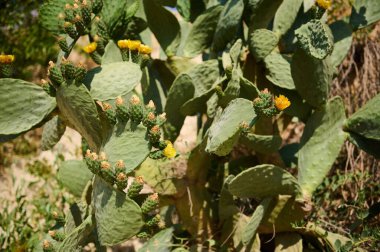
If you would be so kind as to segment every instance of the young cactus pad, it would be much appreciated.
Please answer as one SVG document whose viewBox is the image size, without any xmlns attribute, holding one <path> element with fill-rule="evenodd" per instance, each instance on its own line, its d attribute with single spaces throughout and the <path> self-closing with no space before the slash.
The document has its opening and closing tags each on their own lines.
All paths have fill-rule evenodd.
<svg viewBox="0 0 380 252">
<path fill-rule="evenodd" d="M 0 135 L 8 135 L 21 133 L 31 129 L 39 123 L 51 113 L 56 106 L 56 102 L 54 98 L 50 97 L 43 89 L 43 88 L 35 84 L 21 80 L 5 78 L 0 80 Z"/>
<path fill-rule="evenodd" d="M 96 176 L 93 187 L 94 187 L 93 194 L 97 230 L 100 243 L 104 245 L 112 246 L 122 242 L 130 238 L 138 233 L 144 224 L 140 207 L 132 200 L 127 197 L 124 192 L 120 192 L 111 187 L 107 183 L 97 176 Z"/>
</svg>

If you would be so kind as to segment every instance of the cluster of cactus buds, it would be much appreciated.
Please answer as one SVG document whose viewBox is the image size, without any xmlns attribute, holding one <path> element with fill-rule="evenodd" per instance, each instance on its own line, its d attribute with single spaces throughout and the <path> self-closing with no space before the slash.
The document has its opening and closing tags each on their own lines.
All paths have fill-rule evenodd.
<svg viewBox="0 0 380 252">
<path fill-rule="evenodd" d="M 87 149 L 85 159 L 87 166 L 92 173 L 96 174 L 101 177 L 107 182 L 112 185 L 116 185 L 119 190 L 124 191 L 128 186 L 128 173 L 127 175 L 125 164 L 123 160 L 118 160 L 113 167 L 108 161 L 105 153 L 100 151 L 99 155 Z M 133 181 L 129 187 L 127 193 L 130 198 L 134 198 L 139 194 L 143 187 L 144 182 L 142 177 L 138 175 Z"/>
<path fill-rule="evenodd" d="M 63 25 L 63 29 L 71 38 L 76 39 L 80 36 L 87 34 L 91 28 L 91 24 L 92 18 L 91 16 L 93 12 L 95 15 L 99 13 L 102 8 L 103 4 L 102 0 L 97 0 L 91 1 L 91 3 L 86 0 L 78 1 L 80 0 L 75 0 L 73 6 L 68 3 L 65 5 L 64 12 L 60 16 L 64 21 Z M 62 41 L 60 44 L 62 50 L 65 51 L 66 47 Z"/>
<path fill-rule="evenodd" d="M 152 49 L 148 46 L 141 43 L 141 41 L 137 40 L 131 40 L 127 39 L 129 40 L 119 40 L 117 43 L 121 51 L 122 57 L 124 61 L 131 61 L 140 65 L 142 68 L 146 66 L 150 59 L 149 55 L 152 51 Z"/>
<path fill-rule="evenodd" d="M 269 93 L 268 89 L 264 89 L 264 90 L 260 92 L 258 97 L 254 99 L 253 104 L 254 109 L 257 115 L 262 115 L 268 117 L 274 116 L 276 115 L 281 111 L 285 109 L 291 105 L 290 101 L 283 95 L 273 98 L 272 94 Z"/>
<path fill-rule="evenodd" d="M 15 58 L 15 56 L 13 55 L 7 55 L 1 54 L 0 57 L 0 75 L 5 78 L 10 77 L 12 74 L 12 63 L 14 62 Z"/>
<path fill-rule="evenodd" d="M 57 88 L 58 87 L 65 82 L 72 83 L 70 82 L 75 81 L 78 83 L 82 83 L 84 79 L 87 72 L 87 71 L 83 64 L 81 63 L 75 66 L 73 63 L 67 60 L 63 57 L 61 63 L 60 67 L 59 67 L 51 61 L 49 63 L 48 71 L 48 75 L 50 82 L 52 86 Z M 43 86 L 44 85 L 48 83 L 46 81 L 42 81 Z"/>
</svg>

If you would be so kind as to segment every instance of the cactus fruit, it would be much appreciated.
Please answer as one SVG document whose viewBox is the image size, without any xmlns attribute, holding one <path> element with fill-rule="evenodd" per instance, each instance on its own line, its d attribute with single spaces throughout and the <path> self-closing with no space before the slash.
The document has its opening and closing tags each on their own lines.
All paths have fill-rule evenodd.
<svg viewBox="0 0 380 252">
<path fill-rule="evenodd" d="M 129 101 L 129 115 L 132 122 L 138 125 L 142 120 L 143 118 L 143 107 L 139 97 L 135 95 L 132 95 L 131 99 Z"/>
<path fill-rule="evenodd" d="M 157 125 L 154 126 L 150 129 L 148 133 L 149 141 L 153 144 L 158 143 L 160 141 L 161 135 L 161 131 L 159 126 Z"/>
<path fill-rule="evenodd" d="M 65 233 L 59 230 L 50 230 L 48 233 L 54 240 L 59 241 L 63 241 L 65 238 Z"/>
<path fill-rule="evenodd" d="M 101 13 L 99 12 L 102 10 L 103 6 L 103 0 L 92 0 L 92 12 L 95 14 Z"/>
<path fill-rule="evenodd" d="M 156 209 L 157 208 L 159 203 L 158 199 L 158 195 L 159 194 L 155 193 L 151 195 L 142 203 L 141 208 L 142 213 L 147 214 Z"/>
<path fill-rule="evenodd" d="M 56 87 L 60 86 L 63 82 L 64 84 L 64 78 L 63 78 L 61 70 L 51 61 L 49 63 L 48 71 L 48 75 L 50 80 L 53 84 Z"/>
<path fill-rule="evenodd" d="M 116 117 L 116 113 L 115 110 L 114 111 L 112 107 L 109 103 L 105 103 L 104 101 L 103 106 L 103 111 L 104 111 L 109 123 L 112 125 L 115 125 L 117 121 Z"/>
<path fill-rule="evenodd" d="M 139 195 L 139 194 L 143 187 L 144 182 L 142 177 L 140 176 L 138 176 L 131 184 L 129 188 L 127 193 L 128 197 L 133 198 L 134 198 Z"/>
</svg>

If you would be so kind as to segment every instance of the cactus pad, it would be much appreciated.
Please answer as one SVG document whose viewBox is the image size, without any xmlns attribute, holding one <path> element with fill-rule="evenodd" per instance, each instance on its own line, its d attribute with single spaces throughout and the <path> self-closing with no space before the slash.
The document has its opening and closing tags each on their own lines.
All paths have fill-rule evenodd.
<svg viewBox="0 0 380 252">
<path fill-rule="evenodd" d="M 320 60 L 308 55 L 302 50 L 297 50 L 293 57 L 291 65 L 291 71 L 294 82 L 298 92 L 309 104 L 315 107 L 319 107 L 327 102 L 328 91 L 332 78 L 333 69 L 330 58 L 328 56 L 325 60 Z"/>
<path fill-rule="evenodd" d="M 348 24 L 342 20 L 340 20 L 335 22 L 330 25 L 330 28 L 333 34 L 334 40 L 334 48 L 332 53 L 331 56 L 332 63 L 334 67 L 338 67 L 342 62 L 347 55 L 351 47 L 352 41 L 352 29 L 349 24 Z"/>
<path fill-rule="evenodd" d="M 143 0 L 143 4 L 149 28 L 153 32 L 165 53 L 169 56 L 175 55 L 180 43 L 181 37 L 180 26 L 176 17 L 168 10 L 155 1 L 147 0 Z"/>
<path fill-rule="evenodd" d="M 297 16 L 299 10 L 302 5 L 303 1 L 304 0 L 286 0 L 288 1 L 283 1 L 276 13 L 274 18 L 273 29 L 274 32 L 282 36 L 283 35 L 291 28 Z"/>
<path fill-rule="evenodd" d="M 380 141 L 380 110 L 379 112 L 380 104 L 380 93 L 370 100 L 361 108 L 348 118 L 344 126 L 347 131 L 356 133 L 361 136 L 370 139 Z"/>
<path fill-rule="evenodd" d="M 106 65 L 112 63 L 119 62 L 123 62 L 120 50 L 114 41 L 110 40 L 105 48 L 105 51 L 102 57 L 102 59 L 101 61 L 103 65 Z"/>
<path fill-rule="evenodd" d="M 189 57 L 193 57 L 201 53 L 211 45 L 213 38 L 214 33 L 219 19 L 220 14 L 224 7 L 218 5 L 208 9 L 203 13 L 196 18 L 190 31 L 185 43 L 184 48 L 184 56 Z"/>
<path fill-rule="evenodd" d="M 58 116 L 54 116 L 52 119 L 45 124 L 43 129 L 41 141 L 41 149 L 44 150 L 48 150 L 55 146 L 61 138 L 64 133 L 66 129 L 66 125 L 64 123 Z"/>
<path fill-rule="evenodd" d="M 126 166 L 126 173 L 132 171 L 142 163 L 146 159 L 150 152 L 150 147 L 149 142 L 146 138 L 146 128 L 140 125 L 135 128 L 132 131 L 129 123 L 126 125 L 117 125 L 115 130 L 110 138 L 104 147 L 104 151 L 107 155 L 108 159 L 111 164 L 115 164 L 119 160 L 123 160 Z"/>
<path fill-rule="evenodd" d="M 75 127 L 76 130 L 86 139 L 90 146 L 94 150 L 98 150 L 102 143 L 102 132 L 101 123 L 98 114 L 96 106 L 89 92 L 84 85 L 69 84 L 63 83 L 57 90 L 57 103 L 61 113 L 68 122 Z"/>
<path fill-rule="evenodd" d="M 248 169 L 244 171 L 239 174 L 230 182 L 229 187 L 229 191 L 234 195 L 238 197 L 263 198 L 272 196 L 276 196 L 280 194 L 285 195 L 296 195 L 299 191 L 299 186 L 297 180 L 290 173 L 279 167 L 272 165 L 267 164 L 263 164 Z"/>
<path fill-rule="evenodd" d="M 64 13 L 65 4 L 67 3 L 67 0 L 50 0 L 52 1 L 47 1 L 43 4 L 39 10 L 39 20 L 44 28 L 56 34 L 59 34 L 61 29 L 60 26 L 59 21 L 59 17 L 58 17 L 60 13 Z"/>
<path fill-rule="evenodd" d="M 155 235 L 146 243 L 139 249 L 139 252 L 150 252 L 154 251 L 161 252 L 171 251 L 172 244 L 172 240 L 174 228 L 172 226 L 171 228 L 167 228 L 163 230 L 162 230 Z"/>
<path fill-rule="evenodd" d="M 272 199 L 270 198 L 265 198 L 259 204 L 250 218 L 242 234 L 242 241 L 244 245 L 246 245 L 250 243 L 255 237 L 257 229 L 259 226 L 264 217 L 265 216 Z"/>
<path fill-rule="evenodd" d="M 135 176 L 142 176 L 144 180 L 149 186 L 153 188 L 155 192 L 159 193 L 161 195 L 171 195 L 182 194 L 185 189 L 185 185 L 183 180 L 180 180 L 180 174 L 175 174 L 177 173 L 176 164 L 176 160 L 154 160 L 149 158 L 145 160 L 135 172 Z"/>
<path fill-rule="evenodd" d="M 264 59 L 277 45 L 279 39 L 275 32 L 265 29 L 258 29 L 251 33 L 249 37 L 249 47 L 252 54 L 253 54 L 257 61 L 260 61 Z"/>
<path fill-rule="evenodd" d="M 296 30 L 295 32 L 296 38 L 297 36 L 299 46 L 309 55 L 318 59 L 323 59 L 327 57 L 333 50 L 333 37 L 330 28 L 319 20 L 313 19 Z"/>
<path fill-rule="evenodd" d="M 282 139 L 280 135 L 258 135 L 249 133 L 246 135 L 244 135 L 240 137 L 239 142 L 240 143 L 258 152 L 263 153 L 270 153 L 278 151 L 282 143 Z"/>
<path fill-rule="evenodd" d="M 31 129 L 39 123 L 51 113 L 56 106 L 55 99 L 49 96 L 43 89 L 43 88 L 35 84 L 21 80 L 4 78 L 0 80 L 0 135 L 9 135 L 21 133 Z"/>
<path fill-rule="evenodd" d="M 351 26 L 356 30 L 365 27 L 374 23 L 380 20 L 380 2 L 377 0 L 356 0 L 351 2 L 353 6 L 350 21 Z"/>
<path fill-rule="evenodd" d="M 346 138 L 346 133 L 343 132 L 342 128 L 345 118 L 345 114 L 343 102 L 340 97 L 335 97 L 329 101 L 323 109 L 317 110 L 311 115 L 306 124 L 301 140 L 301 148 L 298 154 L 298 179 L 304 195 L 309 198 L 313 192 L 323 180 L 333 164 L 339 153 Z"/>
<path fill-rule="evenodd" d="M 140 82 L 142 75 L 139 65 L 129 62 L 114 62 L 116 63 L 105 64 L 100 67 L 96 67 L 88 72 L 84 81 L 86 86 L 90 87 L 90 91 L 92 98 L 98 100 L 103 101 L 113 99 L 120 95 L 124 95 L 132 91 Z"/>
<path fill-rule="evenodd" d="M 209 130 L 208 139 L 206 150 L 207 152 L 215 154 L 219 156 L 224 156 L 228 154 L 232 149 L 239 137 L 240 131 L 241 131 L 239 127 L 240 123 L 245 122 L 249 124 L 253 124 L 256 119 L 256 115 L 253 108 L 252 102 L 241 98 L 237 98 L 230 102 L 219 118 L 215 120 Z"/>
<path fill-rule="evenodd" d="M 212 47 L 214 51 L 218 51 L 223 50 L 228 43 L 235 37 L 239 27 L 241 21 L 244 8 L 244 4 L 243 0 L 229 0 L 224 7 L 219 19 L 214 36 L 213 41 Z"/>
<path fill-rule="evenodd" d="M 93 175 L 84 162 L 79 160 L 69 160 L 61 163 L 58 170 L 57 177 L 58 181 L 74 195 L 80 197 L 84 189 L 89 181 Z"/>
<path fill-rule="evenodd" d="M 100 178 L 96 176 L 93 186 L 93 198 L 95 210 L 96 223 L 99 241 L 103 245 L 111 246 L 122 242 L 130 238 L 138 233 L 144 224 L 140 207 L 132 200 L 126 196 L 124 192 L 117 191 Z"/>
<path fill-rule="evenodd" d="M 279 87 L 292 90 L 295 89 L 295 86 L 291 73 L 290 59 L 284 55 L 277 53 L 273 52 L 265 57 L 264 62 L 267 70 L 266 74 L 266 78 L 275 85 Z"/>
</svg>

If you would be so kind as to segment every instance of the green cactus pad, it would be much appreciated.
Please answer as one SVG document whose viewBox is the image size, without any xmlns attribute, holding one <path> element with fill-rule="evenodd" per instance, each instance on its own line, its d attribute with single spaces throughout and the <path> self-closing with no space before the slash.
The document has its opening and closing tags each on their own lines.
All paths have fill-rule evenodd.
<svg viewBox="0 0 380 252">
<path fill-rule="evenodd" d="M 295 85 L 291 74 L 291 59 L 288 57 L 284 55 L 277 53 L 273 52 L 265 57 L 264 62 L 267 70 L 266 74 L 266 78 L 275 85 L 279 87 L 292 90 L 295 89 Z"/>
<path fill-rule="evenodd" d="M 193 67 L 189 70 L 177 76 L 168 93 L 166 106 L 165 107 L 165 111 L 167 115 L 167 122 L 164 126 L 165 137 L 170 140 L 174 141 L 178 135 L 185 119 L 185 116 L 181 112 L 180 108 L 188 101 L 193 98 L 204 93 L 211 88 L 212 84 L 219 78 L 219 68 L 217 60 L 209 60 Z"/>
<path fill-rule="evenodd" d="M 380 93 L 370 100 L 361 108 L 348 118 L 345 123 L 344 127 L 346 131 L 353 132 L 363 137 L 374 140 L 380 141 Z"/>
<path fill-rule="evenodd" d="M 181 38 L 180 26 L 176 17 L 168 10 L 154 1 L 148 0 L 143 0 L 143 4 L 149 28 L 154 34 L 160 44 L 162 48 L 169 57 L 175 55 L 178 48 L 180 44 Z"/>
<path fill-rule="evenodd" d="M 258 231 L 261 233 L 287 232 L 295 230 L 293 225 L 302 221 L 307 213 L 304 209 L 305 209 L 305 204 L 301 202 L 296 201 L 295 196 L 283 195 L 278 195 L 278 197 L 272 199 L 271 205 L 268 210 L 268 215 L 263 219 Z"/>
<path fill-rule="evenodd" d="M 88 239 L 92 232 L 94 231 L 95 227 L 95 220 L 93 215 L 90 215 L 77 227 L 69 234 L 67 234 L 67 236 L 58 247 L 58 252 L 74 251 L 78 251 L 79 250 L 88 243 Z"/>
<path fill-rule="evenodd" d="M 91 95 L 94 99 L 102 101 L 113 99 L 120 95 L 124 95 L 132 91 L 140 82 L 142 75 L 139 65 L 129 62 L 114 62 L 116 63 L 105 64 L 100 67 L 96 67 L 88 72 L 84 81 L 84 83 L 90 90 Z"/>
<path fill-rule="evenodd" d="M 66 125 L 65 124 L 58 116 L 54 116 L 53 118 L 44 125 L 42 134 L 41 143 L 41 149 L 44 150 L 48 150 L 52 148 L 56 145 L 63 135 L 66 129 Z"/>
<path fill-rule="evenodd" d="M 107 246 L 112 246 L 120 243 L 132 237 L 138 233 L 144 224 L 140 207 L 136 203 L 136 202 L 127 197 L 124 192 L 117 191 L 96 175 L 93 187 L 93 199 L 95 210 L 95 214 L 98 237 L 101 244 Z"/>
<path fill-rule="evenodd" d="M 4 78 L 0 80 L 0 135 L 11 135 L 21 133 L 29 130 L 38 124 L 51 113 L 56 106 L 55 99 L 49 96 L 43 89 L 43 88 L 35 84 L 21 80 L 15 79 Z"/>
<path fill-rule="evenodd" d="M 274 252 L 286 252 L 284 251 L 293 252 L 301 252 L 305 250 L 303 250 L 302 237 L 297 233 L 293 232 L 291 233 L 284 233 L 276 234 L 275 241 L 275 247 L 276 247 Z"/>
<path fill-rule="evenodd" d="M 126 167 L 126 173 L 132 171 L 142 163 L 146 159 L 150 152 L 150 147 L 149 142 L 146 138 L 146 128 L 140 125 L 135 128 L 131 130 L 130 123 L 126 125 L 117 125 L 115 130 L 110 138 L 102 150 L 107 154 L 108 159 L 111 164 L 115 164 L 119 160 L 124 160 Z"/>
<path fill-rule="evenodd" d="M 315 107 L 318 107 L 325 104 L 327 101 L 328 92 L 331 81 L 332 83 L 332 78 L 333 68 L 329 57 L 323 60 L 321 60 L 311 57 L 301 50 L 297 50 L 293 57 L 291 65 L 291 71 L 294 82 L 298 92 L 309 104 Z"/>
<path fill-rule="evenodd" d="M 247 10 L 250 14 L 249 20 L 251 23 L 247 25 L 249 25 L 249 29 L 252 31 L 257 29 L 266 28 L 267 28 L 269 24 L 273 19 L 277 10 L 281 4 L 282 4 L 283 0 L 274 0 L 270 1 L 256 0 L 248 0 L 246 4 L 246 8 Z"/>
<path fill-rule="evenodd" d="M 184 56 L 189 57 L 193 57 L 199 54 L 204 50 L 211 46 L 213 39 L 214 34 L 219 18 L 220 14 L 223 10 L 223 6 L 218 5 L 208 9 L 203 13 L 196 18 L 198 19 L 195 20 L 187 38 L 184 47 Z"/>
<path fill-rule="evenodd" d="M 250 218 L 242 234 L 242 242 L 244 245 L 248 245 L 255 237 L 258 228 L 265 215 L 267 214 L 268 208 L 270 205 L 272 198 L 265 198 L 259 204 Z"/>
<path fill-rule="evenodd" d="M 165 111 L 167 115 L 167 121 L 164 125 L 164 129 L 165 137 L 173 141 L 177 138 L 184 122 L 185 117 L 180 111 L 180 107 L 187 101 L 193 98 L 194 91 L 194 87 L 192 82 L 192 78 L 187 74 L 183 73 L 178 76 L 173 83 L 168 93 L 167 100 L 165 108 Z"/>
<path fill-rule="evenodd" d="M 323 59 L 327 57 L 333 50 L 333 37 L 330 28 L 319 20 L 314 19 L 303 25 L 294 32 L 298 40 L 298 45 L 309 55 L 318 59 Z"/>
<path fill-rule="evenodd" d="M 360 29 L 370 25 L 380 20 L 380 2 L 377 0 L 356 0 L 351 2 L 353 6 L 350 21 L 350 23 L 354 30 Z"/>
<path fill-rule="evenodd" d="M 80 197 L 89 180 L 91 179 L 93 175 L 84 162 L 79 160 L 69 160 L 61 163 L 58 170 L 57 177 L 58 181 L 74 195 Z"/>
<path fill-rule="evenodd" d="M 378 159 L 380 159 L 380 153 L 379 151 L 380 141 L 369 139 L 366 138 L 356 134 L 352 132 L 349 132 L 349 141 L 359 148 Z"/>
<path fill-rule="evenodd" d="M 336 159 L 347 136 L 342 129 L 343 123 L 345 119 L 345 112 L 343 102 L 340 97 L 335 97 L 329 101 L 324 108 L 317 110 L 311 115 L 306 124 L 301 140 L 301 147 L 298 154 L 298 179 L 304 195 L 310 198 L 313 192 L 323 180 Z"/>
<path fill-rule="evenodd" d="M 299 186 L 297 181 L 290 173 L 279 167 L 272 165 L 267 164 L 263 164 L 248 169 L 242 172 L 238 175 L 230 182 L 229 187 L 229 191 L 234 195 L 238 197 L 263 198 L 272 196 L 276 196 L 280 194 L 285 195 L 296 195 L 299 191 Z"/>
<path fill-rule="evenodd" d="M 102 131 L 100 119 L 99 119 L 96 106 L 89 92 L 85 86 L 80 84 L 81 85 L 72 84 L 68 85 L 64 83 L 57 89 L 57 93 L 56 97 L 58 106 L 62 115 L 87 141 L 93 150 L 98 150 L 102 143 Z"/>
<path fill-rule="evenodd" d="M 270 54 L 273 49 L 277 46 L 279 38 L 278 37 L 275 33 L 269 30 L 265 29 L 259 29 L 252 32 L 249 36 L 249 48 L 251 52 L 257 61 L 259 61 L 263 60 L 266 56 Z"/>
<path fill-rule="evenodd" d="M 155 160 L 148 158 L 143 162 L 135 172 L 135 176 L 142 176 L 143 180 L 158 193 L 161 195 L 174 195 L 181 194 L 185 191 L 185 186 L 184 181 L 180 179 L 180 174 L 177 173 L 176 164 L 177 160 Z"/>
<path fill-rule="evenodd" d="M 67 4 L 67 0 L 52 0 L 48 1 L 45 1 L 45 2 L 41 7 L 39 10 L 39 20 L 44 28 L 56 34 L 59 34 L 61 30 L 58 16 L 59 16 L 60 13 L 64 13 L 65 7 L 66 2 Z"/>
<path fill-rule="evenodd" d="M 330 25 L 330 28 L 333 34 L 334 40 L 334 48 L 332 53 L 331 56 L 332 63 L 334 67 L 338 67 L 340 65 L 347 55 L 351 47 L 352 41 L 352 33 L 353 33 L 352 29 L 349 24 L 348 24 L 342 20 L 340 20 L 335 22 Z"/>
<path fill-rule="evenodd" d="M 253 134 L 249 133 L 249 134 L 241 136 L 238 142 L 258 152 L 263 153 L 270 153 L 278 151 L 282 143 L 282 139 L 280 135 L 261 135 Z"/>
<path fill-rule="evenodd" d="M 252 102 L 248 100 L 240 98 L 237 98 L 230 102 L 219 118 L 215 120 L 209 130 L 208 139 L 206 150 L 207 152 L 215 154 L 219 156 L 224 156 L 228 154 L 232 149 L 239 137 L 240 131 L 241 131 L 239 127 L 240 123 L 245 122 L 249 124 L 253 124 L 256 119 L 256 115 L 253 108 Z"/>
<path fill-rule="evenodd" d="M 105 51 L 102 57 L 102 65 L 105 65 L 117 62 L 123 62 L 120 50 L 114 41 L 110 40 L 105 48 Z"/>
<path fill-rule="evenodd" d="M 202 94 L 191 99 L 186 102 L 182 105 L 180 110 L 181 114 L 186 115 L 193 115 L 198 112 L 202 112 L 206 111 L 207 107 L 207 102 L 215 92 L 215 88 L 211 88 Z M 197 90 L 196 88 L 195 91 Z"/>
<path fill-rule="evenodd" d="M 221 12 L 220 16 L 213 39 L 212 48 L 215 51 L 219 51 L 223 50 L 230 41 L 234 39 L 239 28 L 241 21 L 244 8 L 244 4 L 243 0 L 229 0 L 224 7 L 223 11 Z"/>
<path fill-rule="evenodd" d="M 225 180 L 223 184 L 223 186 L 220 193 L 219 206 L 219 216 L 220 220 L 226 220 L 230 218 L 232 216 L 238 213 L 239 213 L 239 209 L 235 204 L 233 197 L 233 195 L 229 192 L 228 187 L 229 183 L 233 180 L 234 176 L 233 175 L 229 175 Z"/>
<path fill-rule="evenodd" d="M 151 238 L 137 251 L 142 252 L 154 252 L 152 251 L 159 252 L 167 252 L 171 251 L 172 245 L 172 240 L 174 228 L 170 227 L 160 231 Z"/>
<path fill-rule="evenodd" d="M 303 0 L 288 0 L 282 2 L 275 15 L 273 25 L 273 31 L 281 36 L 287 33 L 287 31 L 291 28 L 293 24 L 296 19 L 298 12 L 303 3 Z"/>
</svg>

